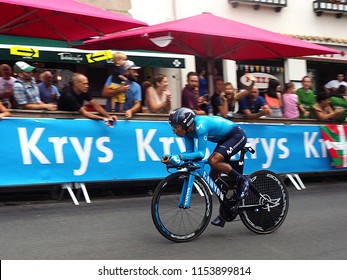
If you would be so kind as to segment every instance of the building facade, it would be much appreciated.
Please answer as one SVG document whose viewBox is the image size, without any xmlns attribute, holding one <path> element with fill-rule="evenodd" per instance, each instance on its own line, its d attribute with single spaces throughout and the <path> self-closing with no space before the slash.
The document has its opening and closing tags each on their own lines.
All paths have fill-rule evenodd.
<svg viewBox="0 0 347 280">
<path fill-rule="evenodd" d="M 216 75 L 223 77 L 224 81 L 231 82 L 238 88 L 243 88 L 242 78 L 246 72 L 251 72 L 260 77 L 276 77 L 283 84 L 290 81 L 296 82 L 299 87 L 302 77 L 308 74 L 314 78 L 314 89 L 319 91 L 325 83 L 336 77 L 337 73 L 344 73 L 347 77 L 347 34 L 345 30 L 347 23 L 347 0 L 321 0 L 317 1 L 309 0 L 203 0 L 196 1 L 190 0 L 119 0 L 115 1 L 103 0 L 79 0 L 81 2 L 126 15 L 145 22 L 150 25 L 187 17 L 207 12 L 223 17 L 271 31 L 287 35 L 340 50 L 342 54 L 287 59 L 248 61 L 216 60 Z M 169 78 L 170 89 L 173 94 L 173 107 L 180 107 L 180 93 L 186 82 L 186 74 L 201 67 L 206 69 L 206 62 L 199 58 L 189 55 L 166 55 L 147 52 L 136 53 L 128 52 L 129 57 L 142 66 L 140 82 L 151 79 L 157 73 L 165 74 Z M 90 64 L 81 58 L 85 56 L 82 51 L 77 49 L 58 51 L 57 52 L 66 54 L 65 61 L 61 61 L 61 54 L 58 62 L 56 57 L 44 49 L 37 61 L 32 57 L 23 59 L 45 68 L 66 70 L 83 72 L 90 77 L 92 89 L 96 95 L 100 92 L 104 81 L 109 73 L 112 66 L 112 60 L 101 63 Z M 6 57 L 9 48 L 16 44 L 14 40 L 4 38 L 0 43 L 0 62 L 3 63 L 18 58 Z M 259 83 L 260 87 L 264 89 L 267 83 Z M 42 61 L 44 54 L 46 59 Z"/>
<path fill-rule="evenodd" d="M 342 51 L 337 55 L 315 56 L 303 58 L 260 61 L 236 61 L 222 60 L 218 69 L 223 76 L 225 81 L 229 81 L 241 88 L 242 84 L 240 78 L 245 71 L 270 74 L 276 77 L 283 83 L 293 81 L 299 84 L 303 76 L 310 74 L 314 79 L 314 87 L 318 92 L 327 81 L 335 78 L 338 71 L 347 74 L 347 34 L 345 30 L 347 23 L 347 1 L 323 0 L 325 1 L 297 0 L 213 0 L 188 1 L 184 0 L 154 0 L 148 1 L 132 0 L 129 12 L 134 18 L 153 24 L 195 15 L 204 12 L 210 12 L 216 15 L 275 32 L 333 48 Z M 185 75 L 187 71 L 191 71 L 193 67 L 199 65 L 200 59 L 188 56 L 186 60 L 186 69 L 181 70 L 181 87 L 185 82 Z"/>
</svg>

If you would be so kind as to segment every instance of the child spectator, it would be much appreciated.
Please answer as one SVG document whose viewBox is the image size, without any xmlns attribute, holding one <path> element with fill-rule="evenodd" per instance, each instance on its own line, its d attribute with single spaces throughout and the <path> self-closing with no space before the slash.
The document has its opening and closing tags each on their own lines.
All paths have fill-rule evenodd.
<svg viewBox="0 0 347 280">
<path fill-rule="evenodd" d="M 283 105 L 283 111 L 284 109 L 283 116 L 286 118 L 291 118 L 291 119 L 295 118 L 299 118 L 300 115 L 298 105 L 298 96 L 296 93 L 296 89 L 294 83 L 290 82 L 289 82 L 285 84 L 284 90 L 284 94 L 282 95 Z"/>
<path fill-rule="evenodd" d="M 267 105 L 268 105 L 272 112 L 268 117 L 280 118 L 283 117 L 282 110 L 282 99 L 280 89 L 280 85 L 278 81 L 274 79 L 270 79 L 269 82 L 267 91 L 265 94 L 265 100 Z"/>
<path fill-rule="evenodd" d="M 300 118 L 312 118 L 312 110 L 316 103 L 316 97 L 314 92 L 311 88 L 312 84 L 312 78 L 308 76 L 304 76 L 302 80 L 302 87 L 297 90 L 298 100 L 298 104 L 300 112 Z"/>
<path fill-rule="evenodd" d="M 127 60 L 127 55 L 121 52 L 116 52 L 113 54 L 113 58 L 115 65 L 112 72 L 112 82 L 110 86 L 115 89 L 116 88 L 117 88 L 121 85 L 126 83 L 127 79 L 125 76 L 125 70 L 124 66 Z M 124 105 L 126 98 L 126 97 L 125 93 L 120 93 L 120 94 L 113 96 L 111 102 L 111 111 L 114 112 L 116 107 L 117 103 L 119 103 L 119 110 L 120 112 L 124 112 Z"/>
</svg>

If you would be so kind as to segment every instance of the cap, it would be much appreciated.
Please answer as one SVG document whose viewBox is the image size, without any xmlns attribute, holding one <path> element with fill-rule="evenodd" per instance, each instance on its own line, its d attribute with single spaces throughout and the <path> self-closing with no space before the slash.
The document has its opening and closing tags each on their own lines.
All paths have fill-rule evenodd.
<svg viewBox="0 0 347 280">
<path fill-rule="evenodd" d="M 140 69 L 142 67 L 136 66 L 134 62 L 130 60 L 127 60 L 124 66 L 124 69 L 127 70 L 129 69 L 134 70 Z"/>
<path fill-rule="evenodd" d="M 28 72 L 32 72 L 35 68 L 34 66 L 31 66 L 25 62 L 21 61 L 19 61 L 15 63 L 13 67 L 13 71 L 16 73 Z"/>
</svg>

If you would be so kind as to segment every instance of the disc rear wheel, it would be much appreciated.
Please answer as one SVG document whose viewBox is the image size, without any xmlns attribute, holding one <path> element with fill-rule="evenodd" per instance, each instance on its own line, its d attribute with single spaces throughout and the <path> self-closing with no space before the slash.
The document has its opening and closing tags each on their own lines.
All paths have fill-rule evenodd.
<svg viewBox="0 0 347 280">
<path fill-rule="evenodd" d="M 252 186 L 258 191 L 260 195 L 258 195 L 251 188 L 248 195 L 242 202 L 242 206 L 261 204 L 261 206 L 248 208 L 244 208 L 240 213 L 241 220 L 247 228 L 253 232 L 261 234 L 266 234 L 271 233 L 280 227 L 286 217 L 288 211 L 289 203 L 288 193 L 285 185 L 281 177 L 272 171 L 265 170 L 261 170 L 249 175 L 252 182 Z"/>
</svg>

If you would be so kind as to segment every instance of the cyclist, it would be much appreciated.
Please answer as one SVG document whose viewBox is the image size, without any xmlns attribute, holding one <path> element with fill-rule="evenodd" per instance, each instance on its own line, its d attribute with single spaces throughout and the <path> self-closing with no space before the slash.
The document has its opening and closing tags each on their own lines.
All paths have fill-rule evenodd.
<svg viewBox="0 0 347 280">
<path fill-rule="evenodd" d="M 234 122 L 218 116 L 196 116 L 194 112 L 188 108 L 182 107 L 172 111 L 169 116 L 169 122 L 172 127 L 175 134 L 180 137 L 185 137 L 186 152 L 177 155 L 163 156 L 162 161 L 165 164 L 170 164 L 178 166 L 183 164 L 187 160 L 200 160 L 205 157 L 207 142 L 210 141 L 218 144 L 208 160 L 211 168 L 210 175 L 212 178 L 216 179 L 223 173 L 228 175 L 237 181 L 237 189 L 236 194 L 238 200 L 242 199 L 247 195 L 250 185 L 250 181 L 247 177 L 242 175 L 230 166 L 229 162 L 231 157 L 240 151 L 246 143 L 247 138 L 243 130 Z M 216 226 L 224 227 L 225 221 L 218 215 L 211 223 Z M 195 139 L 197 139 L 197 149 L 194 149 L 195 145 Z"/>
</svg>

